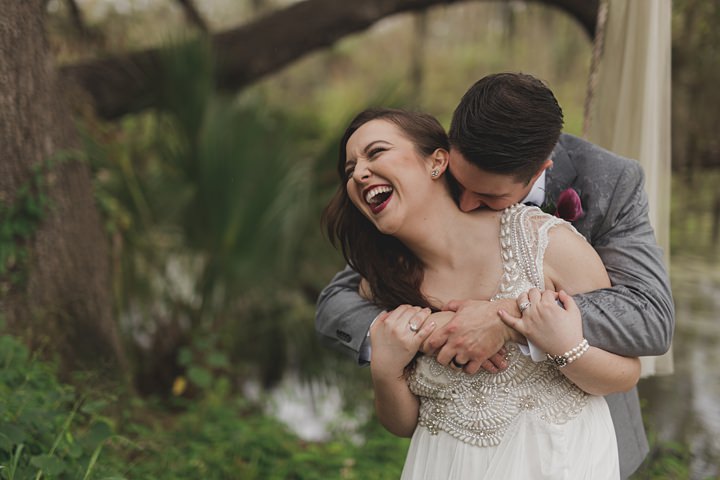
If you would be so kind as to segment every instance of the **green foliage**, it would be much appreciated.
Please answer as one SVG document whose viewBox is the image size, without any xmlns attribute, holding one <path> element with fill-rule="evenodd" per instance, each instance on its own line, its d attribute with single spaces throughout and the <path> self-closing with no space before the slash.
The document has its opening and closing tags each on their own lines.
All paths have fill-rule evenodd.
<svg viewBox="0 0 720 480">
<path fill-rule="evenodd" d="M 180 399 L 181 412 L 171 415 L 147 401 L 135 400 L 111 407 L 113 403 L 98 398 L 78 400 L 77 390 L 60 382 L 51 366 L 32 357 L 24 346 L 11 336 L 1 336 L 0 344 L 0 480 L 47 479 L 136 479 L 140 480 L 213 479 L 299 479 L 316 480 L 327 479 L 398 478 L 408 441 L 384 433 L 373 419 L 361 432 L 368 441 L 359 442 L 342 435 L 328 442 L 312 443 L 302 441 L 278 421 L 264 414 L 258 406 L 231 392 L 224 376 L 208 372 L 202 374 L 199 382 L 205 385 L 204 395 L 194 400 Z M 207 358 L 207 364 L 224 368 L 228 359 L 217 356 Z"/>
<path fill-rule="evenodd" d="M 3 480 L 48 479 L 90 479 L 104 444 L 113 434 L 113 429 L 108 420 L 99 415 L 92 403 L 84 403 L 77 395 L 74 389 L 59 382 L 53 369 L 48 365 L 32 358 L 26 347 L 12 337 L 4 335 L 0 337 L 0 476 Z"/>
<path fill-rule="evenodd" d="M 720 255 L 720 195 L 716 187 L 720 179 L 720 171 L 708 169 L 695 171 L 688 177 L 677 175 L 672 177 L 671 219 L 670 239 L 672 255 L 704 256 L 704 258 L 717 259 Z"/>
<path fill-rule="evenodd" d="M 76 389 L 59 382 L 53 369 L 47 364 L 31 357 L 27 349 L 12 337 L 2 336 L 0 342 L 0 477 L 5 480 L 46 479 L 105 479 L 168 480 L 203 478 L 207 480 L 256 479 L 318 480 L 347 479 L 395 479 L 399 477 L 409 443 L 386 432 L 373 417 L 352 436 L 338 432 L 327 442 L 307 442 L 300 439 L 281 423 L 265 414 L 259 406 L 232 392 L 225 377 L 209 371 L 201 375 L 200 383 L 205 383 L 204 395 L 193 400 L 183 399 L 178 405 L 183 409 L 170 415 L 166 409 L 137 399 L 114 406 L 112 418 L 108 413 L 113 402 L 95 398 L 79 402 Z M 689 479 L 689 455 L 687 446 L 658 442 L 651 434 L 651 454 L 634 479 Z M 227 358 L 208 356 L 205 363 L 222 369 L 227 366 Z M 185 361 L 192 363 L 193 353 L 183 353 Z"/>
<path fill-rule="evenodd" d="M 631 478 L 634 480 L 681 480 L 690 478 L 690 461 L 691 455 L 688 445 L 683 444 L 676 442 L 662 442 L 657 439 L 655 432 L 650 429 L 649 434 L 650 452 L 641 466 L 638 470 Z"/>
<path fill-rule="evenodd" d="M 122 239 L 116 290 L 123 309 L 140 297 L 169 304 L 187 314 L 194 325 L 222 315 L 230 300 L 248 289 L 265 285 L 292 284 L 299 243 L 317 222 L 309 219 L 314 181 L 312 173 L 317 150 L 325 148 L 315 118 L 269 108 L 262 98 L 250 95 L 236 99 L 215 92 L 212 82 L 212 60 L 203 42 L 189 42 L 169 49 L 165 56 L 166 76 L 158 87 L 164 102 L 164 112 L 128 118 L 116 134 L 111 126 L 88 125 L 87 150 L 97 174 L 98 197 L 112 233 Z M 97 140 L 120 134 L 120 141 L 103 143 Z M 183 287 L 174 288 L 182 277 Z"/>
<path fill-rule="evenodd" d="M 253 91 L 234 98 L 216 91 L 212 81 L 212 62 L 203 42 L 189 42 L 170 48 L 165 55 L 165 78 L 158 79 L 164 110 L 126 118 L 118 125 L 85 123 L 85 150 L 95 172 L 97 197 L 113 242 L 114 292 L 120 318 L 126 319 L 128 337 L 163 343 L 164 350 L 146 348 L 142 375 L 153 376 L 152 363 L 175 358 L 180 348 L 188 348 L 198 355 L 191 364 L 176 362 L 183 380 L 189 380 L 194 388 L 207 388 L 207 351 L 198 351 L 198 339 L 210 339 L 214 353 L 228 352 L 236 376 L 253 376 L 253 367 L 268 386 L 279 378 L 291 355 L 304 356 L 301 350 L 314 347 L 313 306 L 319 289 L 342 264 L 319 232 L 319 214 L 336 182 L 328 173 L 333 170 L 340 125 L 323 125 L 318 112 L 272 106 L 264 92 Z M 158 391 L 170 392 L 169 385 L 161 385 Z"/>
<path fill-rule="evenodd" d="M 190 409 L 179 417 L 170 429 L 157 429 L 146 433 L 144 440 L 148 447 L 132 454 L 137 459 L 126 474 L 129 478 L 146 479 L 189 479 L 194 478 L 219 479 L 314 478 L 331 478 L 337 459 L 327 459 L 326 455 L 317 455 L 315 467 L 308 478 L 295 459 L 302 456 L 306 447 L 280 423 L 265 416 L 240 400 L 225 399 L 205 400 L 192 405 Z"/>
<path fill-rule="evenodd" d="M 364 441 L 339 433 L 327 442 L 307 442 L 300 439 L 280 422 L 264 413 L 260 407 L 265 401 L 254 403 L 230 392 L 229 385 L 222 375 L 216 376 L 208 372 L 202 378 L 209 377 L 203 395 L 193 400 L 180 399 L 183 410 L 168 420 L 164 411 L 155 411 L 146 402 L 123 424 L 128 437 L 138 436 L 136 442 L 115 450 L 112 457 L 105 460 L 117 469 L 124 465 L 123 473 L 127 478 L 164 480 L 204 478 L 209 480 L 244 479 L 291 479 L 295 480 L 356 479 L 372 478 L 391 479 L 398 478 L 409 440 L 394 437 L 381 429 L 375 420 L 371 419 L 361 432 Z"/>
<path fill-rule="evenodd" d="M 720 93 L 717 88 L 720 78 L 720 33 L 716 27 L 720 19 L 720 5 L 717 1 L 705 0 L 673 0 L 672 81 L 673 167 L 675 171 L 701 173 L 704 169 L 720 167 L 720 142 L 716 133 L 716 113 L 720 107 Z"/>
<path fill-rule="evenodd" d="M 27 273 L 26 269 L 29 254 L 27 248 L 27 244 L 34 234 L 45 214 L 48 202 L 45 192 L 45 176 L 49 166 L 48 162 L 38 164 L 32 168 L 29 180 L 18 188 L 13 203 L 0 202 L 0 296 L 4 295 L 9 289 L 11 285 L 21 283 L 25 280 Z"/>
</svg>

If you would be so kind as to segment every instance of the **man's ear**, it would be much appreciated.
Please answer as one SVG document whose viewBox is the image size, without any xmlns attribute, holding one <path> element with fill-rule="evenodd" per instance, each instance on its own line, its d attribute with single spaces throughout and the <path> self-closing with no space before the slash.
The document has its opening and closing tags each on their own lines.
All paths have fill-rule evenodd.
<svg viewBox="0 0 720 480">
<path fill-rule="evenodd" d="M 448 166 L 449 158 L 449 153 L 446 149 L 438 148 L 432 153 L 431 158 L 430 169 L 438 171 L 440 176 L 444 173 Z"/>
<path fill-rule="evenodd" d="M 549 168 L 553 166 L 553 160 L 549 158 L 545 161 L 545 163 L 544 161 L 538 170 L 533 176 L 528 183 L 529 184 L 531 185 L 535 183 L 540 176 L 544 172 Z"/>
</svg>

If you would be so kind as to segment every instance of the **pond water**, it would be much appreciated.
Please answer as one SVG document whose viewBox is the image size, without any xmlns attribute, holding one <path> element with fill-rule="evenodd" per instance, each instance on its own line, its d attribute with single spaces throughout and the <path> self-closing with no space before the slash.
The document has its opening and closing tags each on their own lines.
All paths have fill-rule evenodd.
<svg viewBox="0 0 720 480">
<path fill-rule="evenodd" d="M 702 258 L 683 257 L 673 258 L 671 274 L 676 310 L 676 330 L 673 344 L 674 364 L 674 375 L 653 377 L 640 381 L 640 393 L 645 402 L 644 410 L 649 424 L 661 440 L 675 441 L 688 445 L 690 449 L 692 479 L 720 478 L 720 265 Z"/>
<path fill-rule="evenodd" d="M 663 441 L 674 441 L 690 446 L 692 480 L 720 478 L 720 265 L 701 258 L 674 258 L 671 273 L 677 323 L 673 346 L 675 374 L 641 379 L 639 390 L 644 402 L 644 412 L 651 430 Z M 337 388 L 328 387 L 325 383 L 300 381 L 297 376 L 290 374 L 273 392 L 267 409 L 286 423 L 302 437 L 308 440 L 323 440 L 329 437 L 329 432 L 336 429 L 339 422 L 350 428 L 366 420 L 371 404 L 350 421 L 342 415 L 342 396 Z"/>
</svg>

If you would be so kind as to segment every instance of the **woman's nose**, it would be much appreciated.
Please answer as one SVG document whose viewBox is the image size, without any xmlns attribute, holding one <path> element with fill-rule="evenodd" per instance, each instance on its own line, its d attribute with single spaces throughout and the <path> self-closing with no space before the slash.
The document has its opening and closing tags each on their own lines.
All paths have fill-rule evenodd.
<svg viewBox="0 0 720 480">
<path fill-rule="evenodd" d="M 353 174 L 353 179 L 357 182 L 361 182 L 365 181 L 370 177 L 371 173 L 369 169 L 367 164 L 365 162 L 356 164 Z"/>
</svg>

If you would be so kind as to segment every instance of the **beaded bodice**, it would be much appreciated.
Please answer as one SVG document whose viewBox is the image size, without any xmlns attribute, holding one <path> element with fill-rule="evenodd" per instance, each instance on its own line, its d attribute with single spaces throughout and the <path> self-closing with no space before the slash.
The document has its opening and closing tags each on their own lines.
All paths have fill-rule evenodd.
<svg viewBox="0 0 720 480">
<path fill-rule="evenodd" d="M 535 362 L 528 356 L 522 354 L 516 344 L 509 342 L 506 346 L 508 368 L 498 374 L 491 374 L 482 370 L 473 376 L 439 364 L 433 357 L 420 356 L 408 381 L 409 387 L 420 399 L 419 424 L 433 432 L 444 431 L 464 442 L 480 446 L 498 445 L 508 427 L 523 413 L 534 415 L 544 421 L 555 424 L 563 423 L 577 415 L 587 402 L 587 395 L 560 373 L 551 361 Z M 536 207 L 516 205 L 503 210 L 500 221 L 500 241 L 503 266 L 503 274 L 497 293 L 492 299 L 513 298 L 533 287 L 544 289 L 543 257 L 548 241 L 548 230 L 564 221 L 544 213 Z"/>
</svg>

